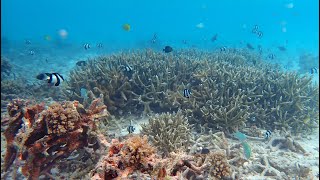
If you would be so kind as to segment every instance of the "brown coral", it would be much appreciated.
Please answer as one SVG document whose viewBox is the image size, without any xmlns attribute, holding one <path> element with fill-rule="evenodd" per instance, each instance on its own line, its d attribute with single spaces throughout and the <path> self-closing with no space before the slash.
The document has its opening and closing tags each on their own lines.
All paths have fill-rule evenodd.
<svg viewBox="0 0 320 180">
<path fill-rule="evenodd" d="M 217 151 L 217 152 L 212 153 L 211 152 L 207 158 L 208 161 L 207 161 L 210 165 L 210 172 L 211 176 L 218 179 L 222 179 L 223 177 L 227 177 L 231 175 L 231 170 L 230 166 L 227 161 L 227 159 L 224 153 L 222 152 Z"/>
<path fill-rule="evenodd" d="M 90 142 L 91 131 L 95 130 L 94 118 L 97 117 L 104 116 L 105 112 L 106 106 L 97 103 L 98 99 L 93 102 L 93 105 L 89 110 L 79 109 L 79 103 L 75 101 L 71 102 L 55 103 L 49 106 L 48 110 L 44 110 L 44 104 L 29 106 L 26 102 L 19 100 L 15 100 L 10 104 L 8 106 L 8 111 L 10 118 L 8 127 L 5 131 L 5 135 L 7 143 L 7 152 L 5 158 L 5 171 L 9 171 L 8 170 L 14 161 L 20 161 L 24 162 L 21 173 L 30 179 L 37 179 L 40 175 L 49 171 L 53 165 L 61 159 L 68 157 L 74 150 L 88 147 L 88 143 Z"/>
<path fill-rule="evenodd" d="M 126 178 L 135 171 L 137 170 L 143 173 L 150 174 L 153 170 L 153 169 L 157 162 L 157 158 L 155 154 L 155 149 L 149 144 L 146 136 L 141 137 L 139 136 L 133 136 L 129 138 L 124 142 L 120 142 L 117 140 L 113 140 L 111 146 L 110 146 L 108 155 L 102 157 L 97 166 L 95 170 L 92 171 L 92 179 L 113 179 L 118 178 L 116 179 Z"/>
</svg>

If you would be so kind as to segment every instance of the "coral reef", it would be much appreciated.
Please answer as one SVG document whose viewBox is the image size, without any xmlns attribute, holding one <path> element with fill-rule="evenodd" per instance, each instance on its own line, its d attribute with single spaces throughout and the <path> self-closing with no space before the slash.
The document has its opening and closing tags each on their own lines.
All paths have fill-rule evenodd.
<svg viewBox="0 0 320 180">
<path fill-rule="evenodd" d="M 12 75 L 14 76 L 14 72 L 13 74 L 12 69 L 13 68 L 11 64 L 9 63 L 9 59 L 5 58 L 7 57 L 1 56 L 1 80 L 5 79 L 6 78 L 7 78 Z"/>
<path fill-rule="evenodd" d="M 110 146 L 109 151 L 107 155 L 102 157 L 94 170 L 91 171 L 91 179 L 115 179 L 128 178 L 135 171 L 139 171 L 146 174 L 151 174 L 157 162 L 156 163 L 157 158 L 155 153 L 155 149 L 149 144 L 146 136 L 141 137 L 139 136 L 133 136 L 129 138 L 124 142 L 120 142 L 114 138 Z"/>
<path fill-rule="evenodd" d="M 149 118 L 149 123 L 142 125 L 141 133 L 147 135 L 151 141 L 153 145 L 154 145 L 162 152 L 166 155 L 173 151 L 177 150 L 181 148 L 187 149 L 187 147 L 191 144 L 192 136 L 191 132 L 192 126 L 188 124 L 188 119 L 183 115 L 181 111 L 176 112 L 178 113 L 168 114 L 170 113 L 157 114 L 153 117 Z"/>
<path fill-rule="evenodd" d="M 76 101 L 71 102 L 67 101 L 60 103 L 53 103 L 46 109 L 44 103 L 34 105 L 30 105 L 28 101 L 17 99 L 8 105 L 7 109 L 10 116 L 8 126 L 4 133 L 6 140 L 7 146 L 4 165 L 4 171 L 8 171 L 14 162 L 13 171 L 17 171 L 18 164 L 22 164 L 21 173 L 29 179 L 38 179 L 40 175 L 45 175 L 50 176 L 49 172 L 52 167 L 61 160 L 68 157 L 74 151 L 87 147 L 95 149 L 99 149 L 99 138 L 97 138 L 95 119 L 98 119 L 107 115 L 106 106 L 102 104 L 100 99 L 94 100 L 88 110 L 84 109 L 82 105 Z M 98 143 L 92 143 L 96 141 Z"/>
<path fill-rule="evenodd" d="M 319 102 L 318 93 L 319 87 L 312 85 L 312 78 L 308 76 L 300 77 L 296 72 L 283 72 L 278 65 L 272 65 L 262 61 L 261 57 L 241 49 L 230 49 L 226 52 L 206 52 L 194 50 L 182 50 L 172 54 L 166 54 L 155 52 L 151 50 L 120 53 L 89 60 L 87 66 L 77 68 L 71 72 L 69 86 L 64 93 L 71 99 L 75 99 L 83 102 L 80 91 L 83 87 L 87 90 L 89 96 L 103 94 L 105 103 L 109 111 L 116 116 L 123 113 L 144 114 L 182 110 L 192 124 L 198 124 L 216 131 L 222 130 L 227 132 L 232 129 L 244 127 L 244 125 L 255 126 L 267 129 L 290 128 L 296 133 L 310 131 L 318 125 L 318 107 Z M 192 94 L 190 98 L 185 98 L 182 93 L 185 88 L 191 89 Z M 128 66 L 133 67 L 131 72 L 123 69 Z"/>
<path fill-rule="evenodd" d="M 188 179 L 197 178 L 206 179 L 204 178 L 219 179 L 231 176 L 231 169 L 227 161 L 225 153 L 220 151 L 215 152 L 201 156 L 195 155 L 187 155 L 180 151 L 179 153 L 171 152 L 167 158 L 161 158 L 155 154 L 155 149 L 150 146 L 147 141 L 147 137 L 133 136 L 123 142 L 113 139 L 108 154 L 102 157 L 94 170 L 91 171 L 90 175 L 91 179 L 110 179 L 133 178 L 138 171 L 140 177 L 143 177 L 161 179 L 180 179 L 183 177 Z"/>
</svg>

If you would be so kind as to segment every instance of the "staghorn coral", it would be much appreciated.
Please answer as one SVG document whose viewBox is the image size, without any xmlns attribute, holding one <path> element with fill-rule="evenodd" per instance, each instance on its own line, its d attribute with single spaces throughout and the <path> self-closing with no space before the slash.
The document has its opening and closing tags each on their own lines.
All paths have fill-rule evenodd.
<svg viewBox="0 0 320 180">
<path fill-rule="evenodd" d="M 136 114 L 148 114 L 154 112 L 170 112 L 182 109 L 184 114 L 188 117 L 190 123 L 201 125 L 214 130 L 229 131 L 236 128 L 240 128 L 245 125 L 261 127 L 266 129 L 285 128 L 291 128 L 295 133 L 311 131 L 318 126 L 318 115 L 319 111 L 317 107 L 319 103 L 318 93 L 319 87 L 312 84 L 312 77 L 302 76 L 295 72 L 283 72 L 279 66 L 266 63 L 258 56 L 242 49 L 230 49 L 226 52 L 208 52 L 193 50 L 182 50 L 172 54 L 166 54 L 155 52 L 151 50 L 142 51 L 126 52 L 99 57 L 88 61 L 88 65 L 84 67 L 77 67 L 70 75 L 69 88 L 64 92 L 69 98 L 83 101 L 80 95 L 81 88 L 85 88 L 93 95 L 103 94 L 105 103 L 112 114 L 119 116 L 122 112 Z M 192 91 L 191 98 L 184 98 L 182 92 L 186 87 Z M 131 73 L 123 71 L 123 67 L 129 65 L 134 69 Z M 305 125 L 300 126 L 301 122 Z"/>
<path fill-rule="evenodd" d="M 181 111 L 177 111 L 179 112 L 171 114 L 168 113 L 158 114 L 153 117 L 149 118 L 149 124 L 143 124 L 141 133 L 147 135 L 151 141 L 153 145 L 154 145 L 162 152 L 167 155 L 171 152 L 180 148 L 186 149 L 191 143 L 192 137 L 191 131 L 193 127 L 188 123 L 188 119 L 183 115 Z"/>
<path fill-rule="evenodd" d="M 80 103 L 76 101 L 71 102 L 67 101 L 60 103 L 54 103 L 45 110 L 44 103 L 30 106 L 27 102 L 20 100 L 15 100 L 8 105 L 8 113 L 10 117 L 8 127 L 4 133 L 7 144 L 7 149 L 5 157 L 4 170 L 7 172 L 15 161 L 15 169 L 18 163 L 23 163 L 21 173 L 29 179 L 38 179 L 41 174 L 50 176 L 49 172 L 52 167 L 61 160 L 68 157 L 74 150 L 86 147 L 95 148 L 99 148 L 96 146 L 90 147 L 92 140 L 99 141 L 99 140 L 94 132 L 96 130 L 95 119 L 102 117 L 107 115 L 106 106 L 101 104 L 100 99 L 95 99 L 88 110 L 84 109 Z"/>
</svg>

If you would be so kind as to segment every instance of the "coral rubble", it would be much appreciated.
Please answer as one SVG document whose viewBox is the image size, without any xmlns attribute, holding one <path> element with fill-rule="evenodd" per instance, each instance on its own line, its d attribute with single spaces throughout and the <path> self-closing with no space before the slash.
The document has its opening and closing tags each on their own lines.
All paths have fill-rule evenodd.
<svg viewBox="0 0 320 180">
<path fill-rule="evenodd" d="M 67 101 L 60 103 L 53 103 L 46 109 L 44 103 L 33 105 L 28 104 L 28 102 L 18 99 L 11 102 L 7 108 L 9 116 L 10 116 L 8 126 L 4 133 L 6 138 L 7 146 L 4 165 L 4 170 L 7 172 L 14 162 L 15 163 L 14 168 L 18 163 L 22 164 L 22 174 L 29 179 L 38 179 L 41 174 L 47 174 L 53 166 L 61 160 L 68 157 L 73 151 L 86 147 L 90 147 L 93 138 L 94 139 L 98 140 L 93 132 L 96 130 L 95 118 L 96 119 L 107 115 L 106 106 L 102 104 L 99 99 L 94 100 L 90 108 L 86 110 L 79 102 L 75 101 L 71 102 Z M 90 148 L 98 149 L 97 145 Z"/>
</svg>

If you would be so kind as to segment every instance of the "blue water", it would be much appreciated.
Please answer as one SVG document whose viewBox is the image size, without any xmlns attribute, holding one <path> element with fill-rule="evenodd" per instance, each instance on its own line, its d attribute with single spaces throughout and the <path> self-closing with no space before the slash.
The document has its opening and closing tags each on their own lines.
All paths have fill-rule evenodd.
<svg viewBox="0 0 320 180">
<path fill-rule="evenodd" d="M 1 37 L 10 43 L 6 44 L 2 43 L 2 55 L 8 56 L 12 61 L 26 66 L 31 65 L 37 65 L 41 70 L 50 69 L 63 71 L 64 67 L 72 67 L 77 60 L 99 54 L 114 52 L 123 49 L 133 49 L 150 47 L 160 51 L 166 44 L 178 48 L 196 47 L 202 49 L 211 50 L 222 46 L 235 47 L 245 47 L 246 42 L 255 46 L 261 45 L 266 53 L 273 53 L 278 57 L 274 62 L 283 64 L 292 63 L 293 67 L 298 69 L 297 61 L 302 53 L 310 53 L 318 57 L 319 40 L 319 2 L 315 0 L 298 1 L 280 0 L 228 0 L 220 1 L 216 0 L 186 1 L 153 1 L 141 0 L 131 1 L 127 0 L 111 1 L 96 0 L 92 1 L 85 0 L 69 1 L 57 0 L 53 1 L 33 0 L 26 1 L 16 0 L 2 0 L 1 5 Z M 83 47 L 83 43 L 90 43 L 93 47 L 97 43 L 103 43 L 104 49 L 92 48 L 86 52 Z M 258 25 L 264 36 L 259 38 L 251 32 L 254 25 Z M 66 30 L 68 34 L 65 38 L 61 38 L 57 32 L 62 29 Z M 122 29 L 122 25 L 126 23 L 130 24 L 131 28 L 129 32 Z M 150 41 L 156 32 L 158 38 L 155 46 Z M 277 46 L 285 46 L 288 50 L 284 52 L 278 50 Z M 218 34 L 218 40 L 211 43 L 211 36 Z M 26 56 L 30 50 L 35 50 L 35 56 Z M 24 45 L 26 38 L 33 43 L 29 46 Z M 44 39 L 44 35 L 49 35 L 51 38 L 50 42 Z M 47 58 L 55 64 L 48 64 L 43 61 Z M 204 24 L 202 28 L 196 27 L 200 23 Z M 292 4 L 292 8 L 288 8 L 288 4 Z"/>
</svg>

